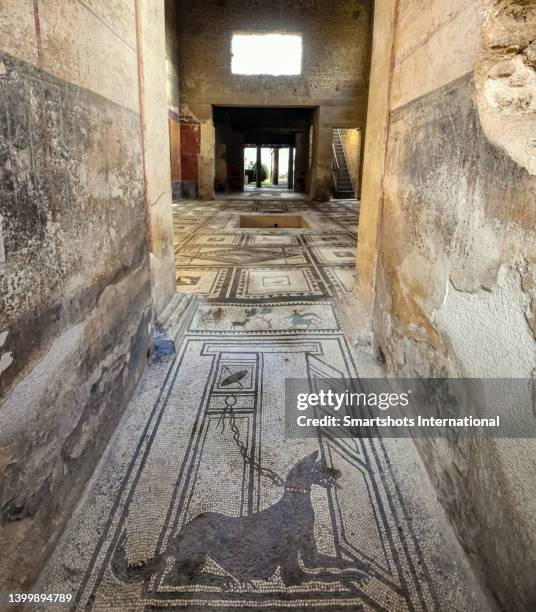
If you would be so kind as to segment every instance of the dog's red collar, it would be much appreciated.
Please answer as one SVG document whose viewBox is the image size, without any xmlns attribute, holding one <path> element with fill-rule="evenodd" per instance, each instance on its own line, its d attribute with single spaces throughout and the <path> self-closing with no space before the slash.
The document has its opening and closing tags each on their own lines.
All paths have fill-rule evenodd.
<svg viewBox="0 0 536 612">
<path fill-rule="evenodd" d="M 290 492 L 294 493 L 307 494 L 310 492 L 308 491 L 310 490 L 297 487 L 289 486 L 290 485 L 285 485 L 285 489 Z"/>
</svg>

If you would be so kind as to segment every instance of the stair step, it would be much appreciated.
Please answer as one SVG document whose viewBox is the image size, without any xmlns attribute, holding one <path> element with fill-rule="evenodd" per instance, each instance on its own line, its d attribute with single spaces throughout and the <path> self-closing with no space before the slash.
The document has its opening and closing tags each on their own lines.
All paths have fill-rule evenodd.
<svg viewBox="0 0 536 612">
<path fill-rule="evenodd" d="M 178 293 L 173 297 L 180 296 L 176 301 L 175 306 L 167 320 L 162 324 L 172 339 L 176 339 L 180 332 L 186 315 L 196 303 L 197 297 L 192 294 L 182 294 Z"/>
<path fill-rule="evenodd" d="M 333 132 L 333 141 L 334 157 L 336 161 L 337 171 L 335 181 L 335 186 L 336 194 L 340 194 L 339 197 L 348 196 L 353 197 L 354 191 L 354 187 L 352 177 L 349 171 L 343 143 L 339 132 L 336 128 Z"/>
<path fill-rule="evenodd" d="M 153 342 L 153 360 L 159 360 L 175 353 L 179 344 L 189 318 L 189 315 L 196 304 L 198 299 L 195 295 L 176 293 L 172 298 L 169 303 L 160 316 L 157 322 Z"/>
<path fill-rule="evenodd" d="M 336 191 L 332 196 L 336 199 L 354 199 L 355 195 L 353 191 L 351 192 L 346 192 Z"/>
</svg>

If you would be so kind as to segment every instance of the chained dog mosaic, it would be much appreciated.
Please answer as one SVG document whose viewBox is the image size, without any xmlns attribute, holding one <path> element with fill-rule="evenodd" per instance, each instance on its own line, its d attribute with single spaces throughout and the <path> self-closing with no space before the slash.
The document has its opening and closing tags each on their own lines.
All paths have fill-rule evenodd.
<svg viewBox="0 0 536 612">
<path fill-rule="evenodd" d="M 169 361 L 152 365 L 139 388 L 80 507 L 42 578 L 42 587 L 75 591 L 76 610 L 386 610 L 391 611 L 486 610 L 455 545 L 443 534 L 450 533 L 429 507 L 434 497 L 408 440 L 340 439 L 321 429 L 316 440 L 286 440 L 284 429 L 284 379 L 307 378 L 314 390 L 317 381 L 327 378 L 344 380 L 360 375 L 360 364 L 339 327 L 330 296 L 344 289 L 333 270 L 345 267 L 355 251 L 351 236 L 357 213 L 355 206 L 327 204 L 308 211 L 313 224 L 325 214 L 325 231 L 267 232 L 220 231 L 222 225 L 231 226 L 239 206 L 230 202 L 177 207 L 177 286 L 198 287 L 200 297 L 187 312 L 187 328 L 176 355 Z M 240 285 L 243 273 L 257 271 L 273 281 L 263 293 L 261 282 Z M 307 210 L 304 203 L 265 203 L 280 212 Z M 302 285 L 289 274 L 302 266 L 309 271 L 311 283 Z M 212 235 L 220 247 L 208 246 Z M 289 275 L 289 284 L 274 282 Z"/>
</svg>

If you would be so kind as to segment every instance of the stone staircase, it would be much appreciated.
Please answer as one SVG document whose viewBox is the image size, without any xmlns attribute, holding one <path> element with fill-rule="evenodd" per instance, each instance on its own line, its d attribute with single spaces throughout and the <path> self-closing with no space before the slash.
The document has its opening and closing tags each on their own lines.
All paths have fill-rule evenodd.
<svg viewBox="0 0 536 612">
<path fill-rule="evenodd" d="M 349 171 L 348 165 L 339 129 L 333 129 L 333 141 L 332 146 L 333 150 L 332 171 L 332 185 L 333 193 L 335 198 L 344 199 L 355 198 L 355 191 L 351 175 Z"/>
</svg>

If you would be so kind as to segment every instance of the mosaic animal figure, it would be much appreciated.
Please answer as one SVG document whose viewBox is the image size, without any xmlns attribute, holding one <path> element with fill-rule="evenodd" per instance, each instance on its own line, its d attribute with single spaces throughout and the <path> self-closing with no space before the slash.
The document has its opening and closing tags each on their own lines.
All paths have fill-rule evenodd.
<svg viewBox="0 0 536 612">
<path fill-rule="evenodd" d="M 247 319 L 243 321 L 233 321 L 232 323 L 232 327 L 235 328 L 242 327 L 240 328 L 245 328 L 245 327 L 249 321 L 249 319 Z"/>
<path fill-rule="evenodd" d="M 264 307 L 260 308 L 251 308 L 245 310 L 246 319 L 243 321 L 232 321 L 232 328 L 239 328 L 237 327 L 245 328 L 246 326 L 251 320 L 256 319 L 262 321 L 269 328 L 271 328 L 272 324 L 270 319 L 267 319 L 264 315 L 271 313 L 272 309 L 271 307 Z"/>
<path fill-rule="evenodd" d="M 303 326 L 307 328 L 317 325 L 317 322 L 320 322 L 321 318 L 318 314 L 311 312 L 301 313 L 296 309 L 294 309 L 292 315 L 286 318 L 291 322 L 291 324 L 296 327 Z"/>
<path fill-rule="evenodd" d="M 314 533 L 315 515 L 311 499 L 311 490 L 314 485 L 329 489 L 339 486 L 340 471 L 328 466 L 317 451 L 300 460 L 292 467 L 287 476 L 282 497 L 273 505 L 262 511 L 239 517 L 230 516 L 217 512 L 206 512 L 198 515 L 185 525 L 175 537 L 170 540 L 165 551 L 160 555 L 133 566 L 127 563 L 125 550 L 126 536 L 122 535 L 115 550 L 111 566 L 116 577 L 127 583 L 143 581 L 158 572 L 165 572 L 167 585 L 215 585 L 225 590 L 237 582 L 250 584 L 252 580 L 269 580 L 279 568 L 282 581 L 286 586 L 299 585 L 309 580 L 324 582 L 350 581 L 359 583 L 366 579 L 368 567 L 365 563 L 322 554 L 317 547 Z M 227 572 L 228 576 L 216 575 L 203 570 L 208 557 Z M 300 557 L 305 568 L 316 570 L 309 574 L 300 565 Z"/>
</svg>

